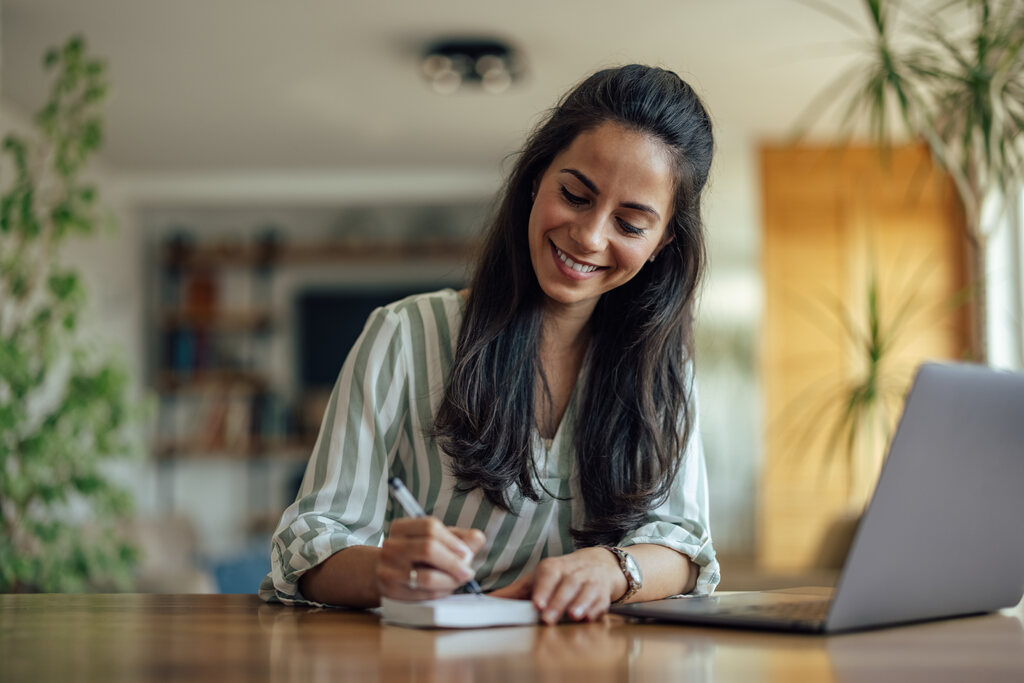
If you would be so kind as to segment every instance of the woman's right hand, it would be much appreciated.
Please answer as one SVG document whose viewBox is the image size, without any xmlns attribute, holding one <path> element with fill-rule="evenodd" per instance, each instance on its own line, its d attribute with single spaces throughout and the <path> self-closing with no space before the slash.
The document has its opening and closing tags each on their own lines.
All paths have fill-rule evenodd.
<svg viewBox="0 0 1024 683">
<path fill-rule="evenodd" d="M 438 598 L 452 593 L 475 576 L 469 562 L 483 548 L 486 538 L 480 530 L 445 527 L 438 519 L 431 517 L 399 518 L 392 523 L 389 536 L 383 542 L 376 569 L 378 589 L 381 596 L 401 600 L 422 600 Z"/>
</svg>

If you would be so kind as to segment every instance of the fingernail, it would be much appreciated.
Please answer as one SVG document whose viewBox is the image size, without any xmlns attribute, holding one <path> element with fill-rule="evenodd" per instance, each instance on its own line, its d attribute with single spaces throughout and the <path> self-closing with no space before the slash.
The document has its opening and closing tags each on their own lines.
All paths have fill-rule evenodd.
<svg viewBox="0 0 1024 683">
<path fill-rule="evenodd" d="M 584 610 L 580 607 L 576 607 L 571 610 L 572 618 L 579 619 L 582 615 Z"/>
<path fill-rule="evenodd" d="M 553 610 L 551 611 L 545 612 L 543 617 L 545 622 L 549 623 L 554 623 L 559 615 Z"/>
<path fill-rule="evenodd" d="M 459 577 L 463 582 L 467 582 L 475 576 L 471 570 L 463 568 L 459 572 Z"/>
</svg>

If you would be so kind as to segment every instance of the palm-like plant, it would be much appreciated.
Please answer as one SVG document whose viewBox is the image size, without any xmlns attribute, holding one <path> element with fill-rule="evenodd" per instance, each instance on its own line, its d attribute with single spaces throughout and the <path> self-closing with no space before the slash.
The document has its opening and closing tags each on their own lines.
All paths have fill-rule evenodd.
<svg viewBox="0 0 1024 683">
<path fill-rule="evenodd" d="M 810 111 L 819 116 L 821 104 L 846 91 L 841 131 L 845 137 L 866 118 L 871 139 L 886 149 L 894 135 L 894 121 L 911 137 L 924 139 L 935 161 L 949 173 L 964 208 L 975 274 L 983 273 L 988 232 L 983 220 L 983 206 L 990 201 L 1002 203 L 1024 185 L 1024 65 L 1024 4 L 1017 0 L 949 0 L 926 7 L 910 7 L 896 0 L 862 0 L 869 18 L 869 33 L 865 42 L 867 62 L 855 65 L 817 98 Z M 842 10 L 819 0 L 802 0 L 860 33 L 864 25 Z M 983 357 L 986 308 L 984 288 L 978 288 L 975 298 L 977 310 L 975 334 L 981 348 L 975 351 Z M 949 27 L 954 19 L 960 24 L 956 30 Z"/>
<path fill-rule="evenodd" d="M 916 333 L 939 323 L 963 303 L 963 291 L 934 304 L 928 304 L 921 295 L 921 287 L 928 280 L 930 261 L 924 260 L 900 282 L 891 282 L 885 287 L 875 258 L 869 258 L 863 301 L 848 302 L 837 296 L 802 299 L 806 319 L 831 338 L 836 324 L 842 332 L 842 341 L 854 362 L 853 368 L 839 377 L 824 377 L 804 391 L 800 399 L 784 412 L 791 424 L 797 425 L 791 452 L 796 455 L 812 452 L 811 442 L 821 430 L 827 435 L 822 468 L 838 463 L 846 474 L 847 498 L 854 503 L 863 503 L 871 490 L 881 465 L 883 451 L 891 436 L 901 409 L 902 400 L 913 374 L 914 367 L 900 359 L 900 353 L 915 342 Z"/>
</svg>

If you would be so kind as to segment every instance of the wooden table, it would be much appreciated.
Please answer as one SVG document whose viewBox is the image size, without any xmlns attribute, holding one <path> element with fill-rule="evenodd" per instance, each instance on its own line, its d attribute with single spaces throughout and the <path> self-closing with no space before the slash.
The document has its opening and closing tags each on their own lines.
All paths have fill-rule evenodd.
<svg viewBox="0 0 1024 683">
<path fill-rule="evenodd" d="M 561 681 L 780 680 L 848 681 L 859 680 L 1024 680 L 1024 610 L 1020 607 L 993 615 L 829 637 L 786 635 L 629 622 L 613 616 L 600 623 L 458 631 L 413 630 L 381 624 L 374 613 L 270 606 L 249 595 L 0 595 L 0 681 L 90 680 L 113 681 L 358 681 Z"/>
</svg>

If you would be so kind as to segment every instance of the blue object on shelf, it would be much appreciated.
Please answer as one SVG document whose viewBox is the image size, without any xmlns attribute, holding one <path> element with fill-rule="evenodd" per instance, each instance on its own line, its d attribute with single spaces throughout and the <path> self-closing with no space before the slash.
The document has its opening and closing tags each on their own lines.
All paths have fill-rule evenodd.
<svg viewBox="0 0 1024 683">
<path fill-rule="evenodd" d="M 236 556 L 212 563 L 211 567 L 217 587 L 218 592 L 224 594 L 256 593 L 262 581 L 271 569 L 269 547 L 262 546 L 254 547 Z"/>
</svg>

